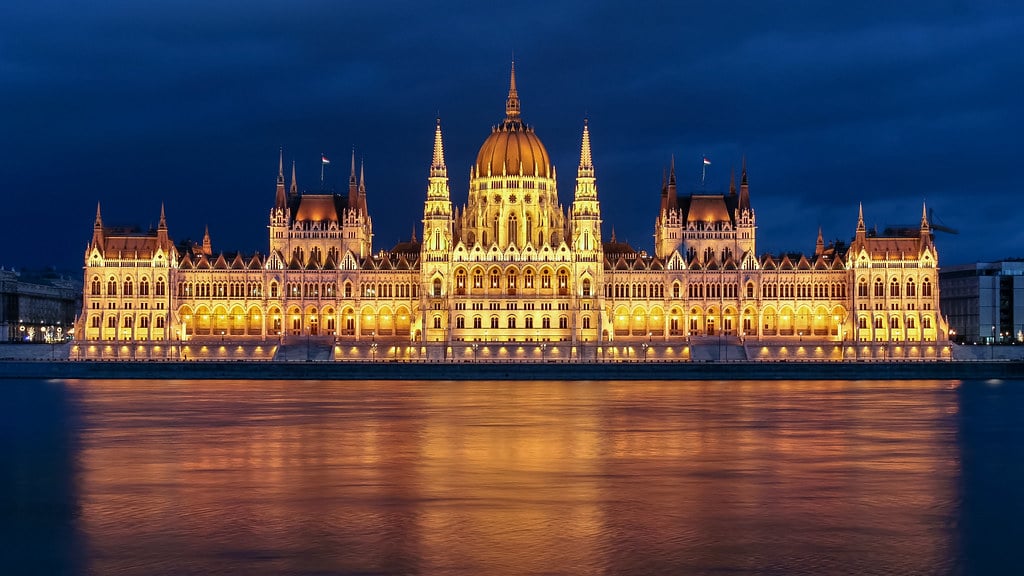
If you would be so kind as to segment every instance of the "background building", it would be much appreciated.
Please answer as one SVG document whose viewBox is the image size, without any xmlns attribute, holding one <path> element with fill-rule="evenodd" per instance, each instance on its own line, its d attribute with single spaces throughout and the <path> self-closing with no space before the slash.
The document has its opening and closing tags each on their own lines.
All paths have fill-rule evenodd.
<svg viewBox="0 0 1024 576">
<path fill-rule="evenodd" d="M 62 340 L 69 335 L 68 330 L 72 328 L 75 318 L 82 306 L 82 287 L 80 281 L 54 272 L 18 272 L 0 269 L 0 338 L 9 342 L 48 342 Z"/>
<path fill-rule="evenodd" d="M 956 341 L 970 343 L 1003 343 L 1024 342 L 1024 259 L 997 261 L 947 267 L 940 271 L 941 305 L 942 313 L 947 317 L 952 336 Z"/>
</svg>

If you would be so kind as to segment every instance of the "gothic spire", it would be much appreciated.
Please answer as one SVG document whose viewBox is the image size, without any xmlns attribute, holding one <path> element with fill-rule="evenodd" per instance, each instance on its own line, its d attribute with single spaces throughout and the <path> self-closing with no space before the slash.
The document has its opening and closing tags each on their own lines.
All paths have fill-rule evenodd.
<svg viewBox="0 0 1024 576">
<path fill-rule="evenodd" d="M 730 173 L 730 183 L 729 190 L 730 196 L 736 196 L 736 188 L 735 173 L 734 168 Z"/>
<path fill-rule="evenodd" d="M 922 209 L 921 230 L 926 231 L 930 229 L 930 224 L 929 224 L 927 208 L 925 203 L 922 203 Z"/>
<path fill-rule="evenodd" d="M 287 204 L 287 200 L 285 194 L 285 180 L 283 170 L 283 146 L 279 152 L 279 173 L 277 179 L 275 202 L 275 208 L 284 208 Z"/>
<path fill-rule="evenodd" d="M 578 177 L 594 177 L 594 168 L 592 160 L 590 137 L 589 133 L 588 120 L 585 118 L 582 138 L 580 164 L 578 170 Z"/>
<path fill-rule="evenodd" d="M 746 209 L 750 209 L 749 187 L 745 154 L 742 158 L 741 177 L 740 189 L 739 206 L 741 210 Z"/>
<path fill-rule="evenodd" d="M 293 160 L 292 164 L 291 179 L 290 194 L 295 197 L 298 193 L 295 161 Z"/>
<path fill-rule="evenodd" d="M 819 225 L 819 227 L 815 249 L 815 255 L 817 256 L 823 254 L 824 250 L 824 245 L 822 229 Z"/>
<path fill-rule="evenodd" d="M 206 225 L 204 236 L 202 244 L 202 250 L 204 255 L 211 256 L 212 254 L 212 245 L 209 233 L 208 225 Z"/>
<path fill-rule="evenodd" d="M 435 135 L 432 164 L 430 174 L 431 177 L 447 177 L 447 170 L 445 162 L 440 118 L 438 117 L 436 121 Z"/>
<path fill-rule="evenodd" d="M 356 185 L 356 167 L 355 152 L 355 148 L 353 145 L 351 160 L 351 164 L 350 179 L 349 181 L 350 187 Z"/>
<path fill-rule="evenodd" d="M 857 228 L 856 229 L 858 234 L 866 231 L 863 213 L 863 203 L 859 203 Z"/>
<path fill-rule="evenodd" d="M 94 223 L 94 227 L 98 228 L 102 228 L 101 208 L 99 202 L 97 202 L 96 214 Z"/>
<path fill-rule="evenodd" d="M 515 72 L 515 62 L 513 58 L 511 67 L 510 78 L 510 85 L 508 97 L 506 103 L 506 120 L 519 120 L 520 116 L 520 103 L 517 91 Z"/>
<path fill-rule="evenodd" d="M 166 226 L 165 207 L 163 201 L 161 204 L 160 218 L 158 226 L 159 229 L 166 229 L 167 225 Z"/>
</svg>

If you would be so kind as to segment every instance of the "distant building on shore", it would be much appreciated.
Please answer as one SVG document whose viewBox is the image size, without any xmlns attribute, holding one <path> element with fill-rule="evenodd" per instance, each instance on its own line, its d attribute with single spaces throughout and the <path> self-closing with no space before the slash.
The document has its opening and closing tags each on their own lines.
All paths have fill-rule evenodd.
<svg viewBox="0 0 1024 576">
<path fill-rule="evenodd" d="M 968 343 L 1007 344 L 1024 342 L 1024 259 L 1012 259 L 994 262 L 982 262 L 943 268 L 939 273 L 941 294 L 940 308 L 948 320 L 952 336 L 956 341 Z"/>
<path fill-rule="evenodd" d="M 926 213 L 917 229 L 884 238 L 868 231 L 862 210 L 856 216 L 852 242 L 826 245 L 820 231 L 813 254 L 757 254 L 757 222 L 745 165 L 726 193 L 678 192 L 674 164 L 663 181 L 654 226 L 653 254 L 605 235 L 589 126 L 584 121 L 572 203 L 564 207 L 558 194 L 556 171 L 534 128 L 523 122 L 513 65 L 504 118 L 485 139 L 471 168 L 467 203 L 457 207 L 451 200 L 440 119 L 436 122 L 420 235 L 385 250 L 373 246 L 372 198 L 353 154 L 348 192 L 300 192 L 293 165 L 287 186 L 282 152 L 270 216 L 268 254 L 214 251 L 208 230 L 201 244 L 174 244 L 162 206 L 158 228 L 146 232 L 105 226 L 98 205 L 92 239 L 85 250 L 84 305 L 75 336 L 92 345 L 77 349 L 79 355 L 114 355 L 123 346 L 109 341 L 162 343 L 160 354 L 186 343 L 325 341 L 333 343 L 335 358 L 390 346 L 395 360 L 428 349 L 442 349 L 438 357 L 464 359 L 485 355 L 508 359 L 607 358 L 608 354 L 664 360 L 691 360 L 690 347 L 707 341 L 733 347 L 735 355 L 763 358 L 939 357 L 948 332 L 939 311 L 938 256 Z M 657 198 L 657 190 L 617 192 Z M 382 198 L 379 214 L 392 213 Z"/>
<path fill-rule="evenodd" d="M 80 280 L 54 273 L 33 271 L 23 272 L 0 269 L 0 339 L 7 342 L 48 342 L 61 340 L 65 338 L 82 306 L 82 285 Z"/>
</svg>

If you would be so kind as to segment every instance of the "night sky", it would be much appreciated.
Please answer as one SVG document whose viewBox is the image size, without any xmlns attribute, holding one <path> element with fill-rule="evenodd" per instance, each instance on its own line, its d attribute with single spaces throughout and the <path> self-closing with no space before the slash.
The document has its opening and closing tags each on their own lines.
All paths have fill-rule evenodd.
<svg viewBox="0 0 1024 576">
<path fill-rule="evenodd" d="M 919 223 L 922 201 L 960 235 L 937 235 L 942 265 L 1024 255 L 1024 229 L 1018 204 L 1021 151 L 1024 3 L 1015 1 L 751 2 L 371 2 L 250 0 L 173 2 L 15 0 L 6 2 L 0 24 L 0 172 L 7 206 L 0 232 L 0 266 L 80 268 L 98 200 L 107 225 L 155 225 L 164 201 L 172 239 L 200 239 L 208 223 L 215 251 L 265 251 L 280 148 L 297 163 L 300 189 L 318 190 L 321 152 L 330 158 L 327 187 L 345 188 L 352 147 L 364 162 L 376 249 L 389 248 L 420 228 L 436 114 L 442 119 L 453 201 L 460 206 L 466 201 L 469 169 L 491 126 L 503 120 L 510 62 L 514 54 L 524 120 L 535 127 L 558 170 L 560 202 L 571 205 L 583 120 L 589 118 L 606 240 L 614 227 L 618 239 L 650 251 L 663 171 L 674 154 L 682 191 L 698 189 L 703 154 L 711 160 L 705 189 L 722 192 L 745 154 L 759 227 L 759 252 L 812 251 L 819 224 L 827 240 L 852 238 L 860 201 L 869 227 Z"/>
</svg>

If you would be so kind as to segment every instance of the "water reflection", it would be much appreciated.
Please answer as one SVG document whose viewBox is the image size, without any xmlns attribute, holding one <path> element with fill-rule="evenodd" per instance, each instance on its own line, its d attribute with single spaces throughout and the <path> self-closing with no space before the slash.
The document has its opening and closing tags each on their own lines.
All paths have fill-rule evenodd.
<svg viewBox="0 0 1024 576">
<path fill-rule="evenodd" d="M 954 524 L 961 490 L 957 447 L 958 391 L 947 382 L 851 383 L 479 382 L 475 383 L 193 382 L 70 382 L 82 411 L 79 464 L 80 531 L 88 547 L 89 571 L 100 574 L 164 574 L 199 573 L 646 574 L 725 572 L 910 574 L 949 571 L 955 564 Z"/>
</svg>

